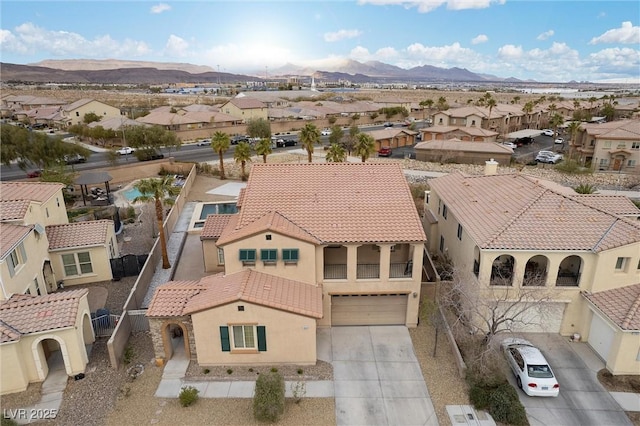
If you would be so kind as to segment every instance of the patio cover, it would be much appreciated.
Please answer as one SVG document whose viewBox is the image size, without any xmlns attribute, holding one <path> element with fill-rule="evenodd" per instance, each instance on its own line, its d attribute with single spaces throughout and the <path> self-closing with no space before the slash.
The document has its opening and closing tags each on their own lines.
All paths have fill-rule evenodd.
<svg viewBox="0 0 640 426">
<path fill-rule="evenodd" d="M 107 196 L 107 200 L 111 201 L 110 194 L 110 188 L 109 183 L 113 178 L 109 173 L 101 171 L 92 171 L 83 173 L 75 180 L 75 184 L 80 186 L 84 205 L 86 206 L 86 195 L 88 195 L 88 190 L 87 185 L 93 185 L 100 184 L 104 183 Z"/>
</svg>

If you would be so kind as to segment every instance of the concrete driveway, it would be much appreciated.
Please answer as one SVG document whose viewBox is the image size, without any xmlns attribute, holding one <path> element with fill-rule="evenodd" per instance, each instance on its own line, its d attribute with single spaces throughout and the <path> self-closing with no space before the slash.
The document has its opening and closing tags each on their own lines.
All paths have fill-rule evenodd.
<svg viewBox="0 0 640 426">
<path fill-rule="evenodd" d="M 407 328 L 403 326 L 385 326 L 365 327 L 336 327 L 318 330 L 318 350 L 319 358 L 332 363 L 334 371 L 334 388 L 337 425 L 438 425 L 437 417 L 419 366 Z"/>
<path fill-rule="evenodd" d="M 556 374 L 560 387 L 560 395 L 556 398 L 529 397 L 522 391 L 518 389 L 520 400 L 525 407 L 531 426 L 554 425 L 608 426 L 632 424 L 620 406 L 597 380 L 596 374 L 598 370 L 604 366 L 586 343 L 575 343 L 569 342 L 568 338 L 556 334 L 538 333 L 523 333 L 522 337 L 530 341 L 540 349 Z M 512 385 L 517 386 L 513 374 L 508 374 L 509 380 Z"/>
</svg>

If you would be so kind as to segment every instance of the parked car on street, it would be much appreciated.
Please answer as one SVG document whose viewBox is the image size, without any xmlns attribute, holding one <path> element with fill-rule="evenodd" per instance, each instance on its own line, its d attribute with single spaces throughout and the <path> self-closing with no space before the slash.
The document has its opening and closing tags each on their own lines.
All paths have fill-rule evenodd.
<svg viewBox="0 0 640 426">
<path fill-rule="evenodd" d="M 515 145 L 519 147 L 525 145 L 532 144 L 534 141 L 535 140 L 531 137 L 524 137 L 520 138 L 517 138 L 514 142 Z"/>
<path fill-rule="evenodd" d="M 197 146 L 207 146 L 211 145 L 211 139 L 202 139 L 197 142 Z"/>
<path fill-rule="evenodd" d="M 41 176 L 42 175 L 42 171 L 40 170 L 33 170 L 35 171 L 28 172 L 27 175 L 28 178 L 36 178 Z"/>
<path fill-rule="evenodd" d="M 297 146 L 297 141 L 293 139 L 278 139 L 276 142 L 276 146 L 279 147 Z"/>
<path fill-rule="evenodd" d="M 382 125 L 385 127 L 393 127 L 394 125 L 394 124 L 390 122 L 386 122 Z"/>
<path fill-rule="evenodd" d="M 546 151 L 542 150 L 544 151 L 539 151 L 535 159 L 536 162 L 544 163 L 555 164 L 562 160 L 563 158 L 562 154 L 560 154 L 550 151 Z"/>
<path fill-rule="evenodd" d="M 557 397 L 559 394 L 560 386 L 550 366 L 540 350 L 528 341 L 520 338 L 508 338 L 502 341 L 501 345 L 503 353 L 516 379 L 517 386 L 530 396 L 538 396 Z"/>
<path fill-rule="evenodd" d="M 120 155 L 126 155 L 131 154 L 136 151 L 134 150 L 136 149 L 129 147 L 123 147 L 115 151 Z"/>
<path fill-rule="evenodd" d="M 64 158 L 65 164 L 70 165 L 74 164 L 85 163 L 87 159 L 83 156 L 79 154 L 69 154 L 64 156 Z"/>
<path fill-rule="evenodd" d="M 542 135 L 549 136 L 549 137 L 553 137 L 554 135 L 554 131 L 550 129 L 545 129 L 542 131 Z"/>
<path fill-rule="evenodd" d="M 378 156 L 381 157 L 389 157 L 392 155 L 392 151 L 390 147 L 381 147 L 378 152 Z"/>
</svg>

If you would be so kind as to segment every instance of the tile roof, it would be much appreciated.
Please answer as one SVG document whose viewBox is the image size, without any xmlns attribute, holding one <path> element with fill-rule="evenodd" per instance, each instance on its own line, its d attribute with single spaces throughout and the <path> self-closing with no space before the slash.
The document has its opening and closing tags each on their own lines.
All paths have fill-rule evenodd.
<svg viewBox="0 0 640 426">
<path fill-rule="evenodd" d="M 421 132 L 426 133 L 442 133 L 459 132 L 467 134 L 471 136 L 483 136 L 487 137 L 494 136 L 498 135 L 498 132 L 478 127 L 468 127 L 446 126 L 434 126 L 426 128 L 420 129 Z"/>
<path fill-rule="evenodd" d="M 253 98 L 243 97 L 236 97 L 228 101 L 232 104 L 240 109 L 258 109 L 268 107 L 264 103 L 258 100 Z M 221 107 L 224 108 L 224 105 Z"/>
<path fill-rule="evenodd" d="M 292 237 L 300 240 L 309 242 L 313 244 L 320 244 L 323 242 L 301 227 L 289 220 L 281 214 L 275 211 L 271 211 L 254 221 L 241 228 L 227 227 L 221 235 L 218 241 L 219 244 L 224 244 L 251 236 L 262 232 L 269 231 Z"/>
<path fill-rule="evenodd" d="M 95 99 L 83 98 L 64 106 L 64 110 L 68 112 L 76 109 L 95 101 L 96 102 L 101 103 L 101 102 L 93 100 Z"/>
<path fill-rule="evenodd" d="M 27 226 L 4 223 L 0 222 L 0 259 L 4 259 L 29 233 L 33 228 L 33 226 Z"/>
<path fill-rule="evenodd" d="M 399 137 L 401 135 L 417 135 L 418 132 L 407 129 L 396 128 L 390 127 L 381 129 L 365 132 L 374 138 L 374 140 L 390 139 L 395 137 Z"/>
<path fill-rule="evenodd" d="M 254 164 L 242 200 L 242 205 L 233 231 L 238 231 L 255 222 L 270 212 L 277 212 L 284 218 L 322 243 L 359 242 L 417 242 L 427 240 L 406 180 L 399 164 L 393 163 L 324 163 L 274 164 Z M 218 243 L 228 235 L 226 229 Z"/>
<path fill-rule="evenodd" d="M 513 149 L 501 144 L 494 142 L 478 142 L 462 141 L 458 139 L 450 139 L 448 140 L 433 140 L 421 142 L 415 145 L 414 149 L 419 150 L 434 150 L 438 151 L 471 152 L 487 153 L 506 154 L 513 154 Z"/>
<path fill-rule="evenodd" d="M 206 290 L 206 287 L 198 281 L 171 281 L 160 286 L 155 290 L 154 295 L 148 307 L 146 315 L 150 317 L 159 317 L 180 316 L 184 315 L 184 310 L 187 303 L 194 295 Z"/>
<path fill-rule="evenodd" d="M 234 274 L 227 275 L 219 274 L 207 276 L 198 281 L 192 281 L 170 282 L 159 287 L 156 291 L 147 312 L 148 316 L 155 317 L 187 315 L 237 301 L 243 301 L 286 311 L 315 318 L 322 318 L 323 313 L 322 302 L 322 288 L 316 286 L 251 270 L 245 270 Z"/>
<path fill-rule="evenodd" d="M 441 198 L 453 215 L 463 226 L 479 247 L 486 249 L 557 250 L 580 250 L 596 252 L 640 242 L 640 223 L 600 210 L 580 201 L 580 197 L 564 195 L 550 189 L 531 178 L 516 174 L 481 176 L 467 176 L 456 173 L 430 180 L 430 186 Z"/>
<path fill-rule="evenodd" d="M 599 139 L 628 139 L 636 141 L 640 138 L 640 120 L 634 119 L 636 120 L 622 120 L 596 124 L 583 124 L 580 126 L 586 130 L 587 134 L 595 136 Z"/>
<path fill-rule="evenodd" d="M 636 331 L 640 331 L 640 284 L 635 284 L 630 286 L 593 293 L 583 293 L 584 296 L 603 313 L 623 330 Z"/>
<path fill-rule="evenodd" d="M 88 289 L 79 289 L 77 290 L 63 291 L 41 296 L 25 295 L 13 295 L 8 299 L 0 302 L 0 320 L 3 326 L 0 327 L 0 343 L 18 340 L 20 335 L 75 326 L 80 299 L 88 294 Z"/>
<path fill-rule="evenodd" d="M 45 202 L 48 200 L 64 187 L 64 185 L 59 183 L 33 182 L 0 182 L 0 200 L 27 200 L 41 202 Z"/>
<path fill-rule="evenodd" d="M 99 220 L 47 226 L 45 229 L 49 243 L 49 250 L 63 249 L 68 248 L 89 246 L 104 245 L 107 239 L 109 228 L 114 226 L 113 221 L 104 219 L 106 220 Z"/>
<path fill-rule="evenodd" d="M 27 212 L 30 202 L 29 200 L 0 200 L 0 221 L 23 220 Z"/>
<path fill-rule="evenodd" d="M 212 214 L 207 216 L 204 225 L 202 229 L 200 238 L 201 240 L 218 239 L 224 229 L 228 224 L 232 216 L 227 214 Z"/>
<path fill-rule="evenodd" d="M 630 216 L 635 217 L 640 216 L 640 210 L 628 197 L 620 195 L 613 195 L 609 196 L 605 195 L 585 194 L 575 196 L 578 200 L 595 208 L 620 216 Z"/>
</svg>

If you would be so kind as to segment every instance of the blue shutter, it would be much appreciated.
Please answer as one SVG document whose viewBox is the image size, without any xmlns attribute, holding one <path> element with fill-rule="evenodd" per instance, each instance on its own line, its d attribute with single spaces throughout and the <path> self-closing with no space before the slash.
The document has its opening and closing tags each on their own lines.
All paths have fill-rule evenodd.
<svg viewBox="0 0 640 426">
<path fill-rule="evenodd" d="M 258 351 L 259 351 L 263 352 L 267 350 L 266 337 L 266 327 L 264 326 L 257 326 L 257 333 L 258 347 Z"/>
<path fill-rule="evenodd" d="M 230 346 L 229 331 L 227 326 L 220 326 L 220 331 L 221 341 L 222 351 L 225 352 L 229 352 L 230 350 Z"/>
</svg>

